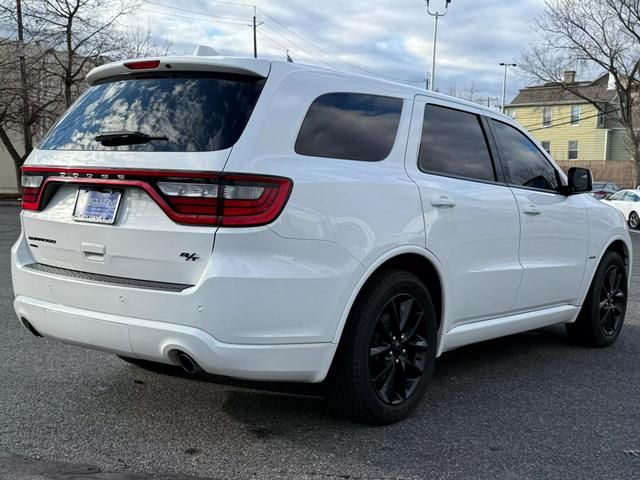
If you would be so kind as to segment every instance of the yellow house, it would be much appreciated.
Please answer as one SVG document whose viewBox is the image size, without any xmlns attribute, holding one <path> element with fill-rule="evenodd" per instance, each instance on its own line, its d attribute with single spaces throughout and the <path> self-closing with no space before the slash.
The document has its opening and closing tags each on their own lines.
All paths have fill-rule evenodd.
<svg viewBox="0 0 640 480">
<path fill-rule="evenodd" d="M 576 93 L 571 92 L 556 83 L 523 88 L 507 108 L 505 112 L 517 121 L 533 135 L 552 156 L 555 160 L 562 164 L 574 161 L 587 162 L 618 161 L 629 161 L 633 159 L 624 128 L 620 126 L 616 119 L 616 91 L 610 83 L 608 75 L 604 75 L 593 81 L 575 82 L 575 71 L 566 71 L 563 83 L 571 87 Z M 592 100 L 598 103 L 604 112 L 600 111 L 585 98 Z"/>
</svg>

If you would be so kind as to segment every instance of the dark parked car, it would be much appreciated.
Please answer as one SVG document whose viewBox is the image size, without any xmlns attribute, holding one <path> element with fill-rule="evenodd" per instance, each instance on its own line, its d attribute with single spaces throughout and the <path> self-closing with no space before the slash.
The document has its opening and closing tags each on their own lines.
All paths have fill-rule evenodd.
<svg viewBox="0 0 640 480">
<path fill-rule="evenodd" d="M 614 183 L 608 182 L 593 182 L 592 195 L 598 199 L 607 199 L 616 192 L 621 189 Z"/>
</svg>

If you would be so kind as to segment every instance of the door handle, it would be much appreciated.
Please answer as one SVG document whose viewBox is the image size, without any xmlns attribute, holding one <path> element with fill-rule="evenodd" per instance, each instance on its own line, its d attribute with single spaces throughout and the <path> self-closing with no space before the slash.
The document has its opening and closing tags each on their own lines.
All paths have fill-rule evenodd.
<svg viewBox="0 0 640 480">
<path fill-rule="evenodd" d="M 437 207 L 454 207 L 456 204 L 455 200 L 445 195 L 442 195 L 438 196 L 433 196 L 430 198 L 430 202 L 432 206 Z"/>
<path fill-rule="evenodd" d="M 528 215 L 540 215 L 542 212 L 537 206 L 533 205 L 528 205 L 530 206 L 526 206 L 523 208 L 523 212 Z"/>
</svg>

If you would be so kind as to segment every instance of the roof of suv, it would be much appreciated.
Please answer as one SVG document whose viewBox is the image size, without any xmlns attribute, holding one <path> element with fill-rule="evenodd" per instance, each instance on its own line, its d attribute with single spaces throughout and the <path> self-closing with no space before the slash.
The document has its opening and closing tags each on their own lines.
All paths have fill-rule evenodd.
<svg viewBox="0 0 640 480">
<path fill-rule="evenodd" d="M 361 83 L 384 86 L 388 89 L 390 86 L 406 95 L 422 95 L 450 101 L 502 117 L 511 121 L 510 118 L 482 105 L 417 87 L 376 77 L 327 69 L 310 65 L 282 61 L 241 57 L 211 56 L 168 56 L 166 57 L 137 59 L 112 62 L 93 69 L 89 73 L 86 78 L 90 86 L 106 78 L 138 72 L 164 70 L 214 71 L 218 72 L 242 74 L 266 78 L 269 74 L 273 65 L 277 64 L 281 71 L 306 71 L 323 72 L 337 77 L 354 79 Z M 149 61 L 155 61 L 160 63 L 150 68 L 140 68 L 139 65 Z"/>
</svg>

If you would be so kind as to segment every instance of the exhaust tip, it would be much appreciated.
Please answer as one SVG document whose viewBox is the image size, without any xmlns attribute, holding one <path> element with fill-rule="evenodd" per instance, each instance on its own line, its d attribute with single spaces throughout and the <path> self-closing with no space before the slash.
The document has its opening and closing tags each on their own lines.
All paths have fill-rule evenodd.
<svg viewBox="0 0 640 480">
<path fill-rule="evenodd" d="M 203 373 L 202 368 L 198 365 L 196 361 L 191 358 L 188 354 L 179 351 L 176 355 L 176 359 L 185 372 L 191 375 L 195 375 Z"/>
<path fill-rule="evenodd" d="M 34 336 L 39 338 L 43 338 L 43 334 L 42 336 L 25 317 L 21 317 L 21 321 L 24 327 L 31 332 Z"/>
</svg>

